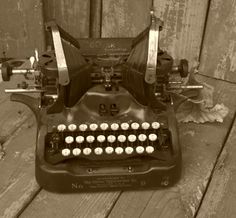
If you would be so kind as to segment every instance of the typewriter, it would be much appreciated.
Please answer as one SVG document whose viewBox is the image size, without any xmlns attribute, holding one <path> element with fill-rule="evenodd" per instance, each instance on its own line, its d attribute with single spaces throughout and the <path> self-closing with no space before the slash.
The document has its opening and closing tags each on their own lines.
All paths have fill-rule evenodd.
<svg viewBox="0 0 236 218">
<path fill-rule="evenodd" d="M 47 190 L 55 192 L 76 192 L 110 190 L 147 189 L 170 186 L 177 182 L 181 174 L 181 155 L 175 111 L 176 105 L 173 99 L 171 89 L 189 89 L 198 87 L 186 87 L 179 81 L 170 81 L 171 74 L 178 74 L 179 78 L 188 76 L 188 62 L 184 59 L 177 65 L 173 64 L 173 58 L 164 51 L 159 48 L 159 37 L 163 22 L 151 13 L 150 25 L 135 38 L 98 38 L 76 39 L 69 34 L 53 21 L 46 23 L 46 29 L 50 36 L 51 45 L 49 49 L 41 54 L 35 52 L 35 56 L 25 60 L 10 60 L 2 63 L 1 72 L 4 81 L 9 81 L 12 76 L 21 74 L 25 77 L 25 81 L 19 84 L 16 89 L 8 89 L 4 91 L 11 94 L 11 100 L 23 103 L 29 107 L 35 115 L 37 122 L 37 139 L 35 155 L 35 175 L 40 186 Z M 22 67 L 26 62 L 30 62 L 29 67 Z"/>
</svg>

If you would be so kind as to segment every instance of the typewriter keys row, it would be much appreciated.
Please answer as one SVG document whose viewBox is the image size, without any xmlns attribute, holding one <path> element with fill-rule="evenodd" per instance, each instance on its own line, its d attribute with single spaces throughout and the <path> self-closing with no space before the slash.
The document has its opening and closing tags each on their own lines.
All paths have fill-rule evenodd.
<svg viewBox="0 0 236 218">
<path fill-rule="evenodd" d="M 134 122 L 130 124 L 126 122 L 124 122 L 120 124 L 116 123 L 113 123 L 110 125 L 110 129 L 114 131 L 121 129 L 122 130 L 129 130 L 127 129 L 138 130 L 141 126 L 141 129 L 146 130 L 150 128 L 150 127 L 154 129 L 159 129 L 160 127 L 160 123 L 158 122 L 151 122 L 153 123 L 144 122 L 140 124 L 136 122 Z M 84 132 L 85 131 L 89 130 L 90 131 L 94 131 L 101 130 L 105 131 L 109 129 L 109 124 L 107 123 L 102 123 L 99 125 L 95 123 L 93 123 L 88 125 L 86 124 L 80 124 L 78 127 L 79 130 Z M 64 124 L 60 124 L 57 126 L 57 130 L 60 132 L 66 131 L 67 129 L 72 132 L 77 130 L 77 126 L 76 124 L 72 124 L 68 125 L 68 127 Z"/>
<path fill-rule="evenodd" d="M 129 146 L 125 148 L 121 147 L 118 147 L 114 148 L 110 146 L 109 146 L 105 148 L 97 147 L 93 150 L 91 148 L 87 147 L 82 149 L 78 148 L 74 148 L 72 151 L 72 153 L 74 156 L 78 156 L 82 153 L 87 156 L 88 155 L 92 154 L 92 152 L 97 155 L 102 155 L 104 151 L 107 154 L 111 154 L 115 152 L 118 155 L 120 155 L 124 153 L 128 155 L 132 154 L 135 152 L 138 154 L 142 154 L 145 152 L 149 154 L 153 153 L 155 149 L 154 148 L 153 146 L 147 146 L 146 148 L 142 146 L 138 146 L 135 148 Z M 68 156 L 71 154 L 71 150 L 67 148 L 63 148 L 65 149 L 62 149 L 62 155 L 64 156 Z"/>
</svg>

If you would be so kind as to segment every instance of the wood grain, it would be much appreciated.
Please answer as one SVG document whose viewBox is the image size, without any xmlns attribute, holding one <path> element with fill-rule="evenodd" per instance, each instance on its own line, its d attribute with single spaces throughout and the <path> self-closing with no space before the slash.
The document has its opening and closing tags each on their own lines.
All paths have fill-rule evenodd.
<svg viewBox="0 0 236 218">
<path fill-rule="evenodd" d="M 223 1 L 215 0 L 211 0 L 210 8 L 208 17 L 207 22 L 206 31 L 204 39 L 203 48 L 201 55 L 200 64 L 200 68 L 199 70 L 202 74 L 226 80 L 233 82 L 236 82 L 236 25 L 236 0 Z"/>
<path fill-rule="evenodd" d="M 69 33 L 73 36 L 77 38 L 82 37 L 88 37 L 89 35 L 89 20 L 90 12 L 89 14 L 90 6 L 90 1 L 88 0 L 43 0 L 44 8 L 44 15 L 45 21 L 48 21 L 53 19 L 63 28 Z"/>
<path fill-rule="evenodd" d="M 36 48 L 40 51 L 42 51 L 44 47 L 43 21 L 42 16 L 42 5 L 41 0 L 37 0 L 33 1 L 29 0 L 10 0 L 6 1 L 1 1 L 0 14 L 0 57 L 4 57 L 2 52 L 5 52 L 6 57 L 14 57 L 23 58 L 28 57 L 34 54 L 34 49 Z"/>
<path fill-rule="evenodd" d="M 150 195 L 150 191 L 144 192 L 135 192 L 123 193 L 116 203 L 109 217 L 158 217 L 194 217 L 198 208 L 215 163 L 217 156 L 220 151 L 233 119 L 236 105 L 236 102 L 232 102 L 232 98 L 236 93 L 236 85 L 230 84 L 212 79 L 201 77 L 201 79 L 215 87 L 215 102 L 221 103 L 222 102 L 230 108 L 230 113 L 222 124 L 213 123 L 197 124 L 192 123 L 179 125 L 180 141 L 182 146 L 183 164 L 183 171 L 181 181 L 175 186 L 165 190 L 161 190 L 153 191 Z"/>
<path fill-rule="evenodd" d="M 206 16 L 208 1 L 204 0 L 197 1 L 191 0 L 154 0 L 155 14 L 164 21 L 164 25 L 160 40 L 160 47 L 168 51 L 176 60 L 177 63 L 179 59 L 187 58 L 190 62 L 190 66 L 194 66 L 198 63 L 201 44 L 204 27 Z M 131 0 L 127 1 L 123 0 L 107 0 L 103 2 L 103 10 L 102 37 L 134 37 L 148 25 L 150 19 L 149 17 L 149 13 L 151 5 L 151 0 L 147 1 L 139 0 Z"/>
<path fill-rule="evenodd" d="M 236 121 L 234 121 L 234 124 L 225 146 L 220 156 L 218 161 L 211 181 L 204 199 L 197 218 L 217 218 L 224 217 L 231 218 L 235 217 L 236 211 L 235 203 L 236 201 L 236 189 L 235 185 L 236 181 L 236 158 L 235 160 L 236 153 L 236 149 L 235 145 L 236 139 Z"/>
</svg>

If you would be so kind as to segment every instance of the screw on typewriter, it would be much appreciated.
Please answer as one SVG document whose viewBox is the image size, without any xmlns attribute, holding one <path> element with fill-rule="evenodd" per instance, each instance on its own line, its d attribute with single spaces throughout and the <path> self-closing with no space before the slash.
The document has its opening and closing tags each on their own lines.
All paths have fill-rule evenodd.
<svg viewBox="0 0 236 218">
<path fill-rule="evenodd" d="M 17 89 L 7 89 L 6 92 L 12 93 L 11 100 L 21 102 L 29 106 L 36 116 L 38 125 L 37 136 L 35 169 L 37 182 L 47 190 L 58 192 L 74 192 L 125 189 L 146 189 L 173 185 L 181 176 L 181 155 L 175 111 L 176 104 L 173 100 L 171 90 L 176 89 L 192 90 L 198 89 L 202 86 L 187 86 L 182 84 L 180 80 L 171 80 L 172 73 L 180 73 L 180 78 L 188 76 L 188 64 L 187 60 L 181 60 L 179 66 L 173 66 L 173 58 L 159 48 L 159 35 L 163 23 L 151 13 L 151 24 L 135 38 L 103 38 L 75 39 L 58 26 L 54 21 L 45 24 L 52 41 L 52 49 L 32 58 L 29 67 L 24 68 L 22 64 L 28 61 L 11 60 L 2 64 L 1 71 L 3 80 L 8 82 L 13 75 L 23 74 L 29 82 L 20 84 Z M 38 97 L 26 95 L 23 93 L 38 93 Z"/>
</svg>

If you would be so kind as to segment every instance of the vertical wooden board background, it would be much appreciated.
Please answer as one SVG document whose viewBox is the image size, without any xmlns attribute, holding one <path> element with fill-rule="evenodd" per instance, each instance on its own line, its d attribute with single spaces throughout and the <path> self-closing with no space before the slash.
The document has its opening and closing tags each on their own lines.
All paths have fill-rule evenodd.
<svg viewBox="0 0 236 218">
<path fill-rule="evenodd" d="M 90 12 L 89 14 L 90 8 L 90 1 L 88 0 L 43 0 L 44 10 L 44 15 L 45 21 L 48 21 L 53 19 L 63 28 L 69 33 L 76 38 L 83 37 L 88 37 L 89 33 L 89 20 Z"/>
<path fill-rule="evenodd" d="M 200 61 L 201 64 L 199 69 L 200 73 L 233 82 L 236 82 L 236 0 L 220 1 L 222 0 L 211 0 L 210 8 L 208 16 L 206 30 L 204 39 L 203 48 Z"/>
<path fill-rule="evenodd" d="M 4 50 L 7 57 L 25 57 L 30 56 L 34 54 L 34 49 L 37 48 L 40 52 L 43 48 L 44 41 L 43 32 L 42 5 L 41 0 L 10 0 L 6 1 L 1 1 L 0 12 L 0 57 L 3 57 Z"/>
<path fill-rule="evenodd" d="M 164 21 L 164 27 L 161 33 L 160 43 L 160 47 L 166 50 L 176 59 L 187 58 L 190 62 L 190 66 L 195 66 L 198 62 L 203 33 L 208 5 L 208 0 L 198 0 L 200 1 L 192 0 L 154 0 L 155 14 Z M 140 0 L 131 0 L 127 1 L 123 0 L 104 0 L 103 3 L 102 37 L 134 37 L 146 27 L 149 22 L 149 13 L 151 6 L 151 0 L 146 1 Z"/>
</svg>

